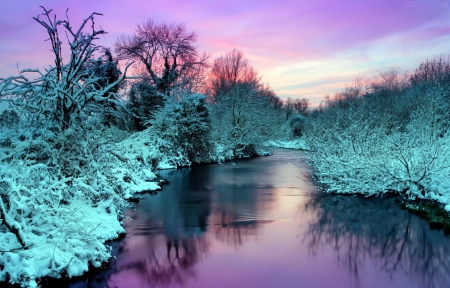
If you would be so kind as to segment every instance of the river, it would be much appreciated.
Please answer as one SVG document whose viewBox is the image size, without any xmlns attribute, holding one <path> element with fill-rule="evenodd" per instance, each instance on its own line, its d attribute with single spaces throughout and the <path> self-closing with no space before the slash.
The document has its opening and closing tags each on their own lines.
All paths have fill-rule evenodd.
<svg viewBox="0 0 450 288">
<path fill-rule="evenodd" d="M 356 196 L 328 195 L 318 192 L 304 177 L 306 169 L 299 151 L 273 148 L 273 156 L 239 160 L 222 164 L 214 164 L 176 170 L 161 171 L 160 175 L 171 182 L 155 195 L 147 195 L 127 211 L 125 223 L 127 234 L 122 240 L 115 242 L 114 256 L 109 269 L 92 273 L 67 283 L 53 283 L 48 286 L 93 287 L 310 287 L 450 287 L 450 240 L 440 232 L 430 229 L 427 223 L 396 205 L 393 198 L 367 198 Z"/>
</svg>

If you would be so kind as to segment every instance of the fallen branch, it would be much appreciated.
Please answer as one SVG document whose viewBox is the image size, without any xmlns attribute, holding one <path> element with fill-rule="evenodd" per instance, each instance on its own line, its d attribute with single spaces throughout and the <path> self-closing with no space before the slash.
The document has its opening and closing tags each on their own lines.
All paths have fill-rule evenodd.
<svg viewBox="0 0 450 288">
<path fill-rule="evenodd" d="M 22 247 L 15 248 L 10 250 L 0 250 L 0 253 L 10 253 L 23 250 L 26 250 L 33 246 L 33 244 L 30 245 Z"/>
<path fill-rule="evenodd" d="M 127 159 L 123 157 L 118 154 L 117 153 L 117 152 L 112 151 L 108 151 L 113 155 L 116 156 L 119 160 L 126 163 L 127 161 L 128 163 L 128 159 Z"/>
<path fill-rule="evenodd" d="M 16 237 L 18 241 L 22 247 L 26 247 L 26 245 L 19 229 L 12 223 L 10 223 L 9 218 L 9 217 L 6 212 L 2 197 L 0 197 L 0 217 L 2 221 L 2 224 L 4 224 L 8 230 L 12 232 Z"/>
</svg>

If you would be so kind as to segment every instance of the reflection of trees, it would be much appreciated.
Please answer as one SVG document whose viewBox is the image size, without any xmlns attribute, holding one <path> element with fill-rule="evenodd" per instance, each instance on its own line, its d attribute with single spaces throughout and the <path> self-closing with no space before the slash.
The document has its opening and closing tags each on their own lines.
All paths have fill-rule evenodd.
<svg viewBox="0 0 450 288">
<path fill-rule="evenodd" d="M 122 247 L 122 252 L 118 256 L 116 267 L 117 271 L 116 275 L 110 278 L 109 284 L 114 286 L 114 280 L 123 277 L 121 273 L 126 272 L 132 272 L 146 286 L 164 286 L 176 283 L 181 284 L 185 283 L 188 278 L 195 277 L 195 266 L 206 252 L 209 244 L 204 234 L 206 230 L 207 220 L 210 213 L 210 190 L 204 187 L 204 183 L 198 179 L 200 173 L 193 173 L 193 169 L 182 169 L 169 172 L 170 184 L 165 187 L 163 191 L 147 200 L 140 202 L 135 215 L 129 215 L 134 219 Z M 144 243 L 140 249 L 144 254 L 136 253 L 135 242 L 137 238 Z M 207 170 L 203 175 L 207 179 Z"/>
<path fill-rule="evenodd" d="M 375 262 L 378 268 L 387 272 L 392 276 L 396 273 L 401 272 L 418 279 L 426 287 L 449 287 L 450 281 L 450 241 L 440 232 L 430 230 L 427 223 L 394 204 L 394 199 L 374 199 L 337 195 L 325 195 L 310 201 L 305 206 L 305 210 L 315 211 L 316 216 L 309 224 L 309 230 L 305 237 L 309 244 L 310 251 L 314 256 L 321 248 L 330 247 L 335 251 L 337 258 L 344 266 L 356 281 L 359 277 L 359 268 L 367 258 Z"/>
<path fill-rule="evenodd" d="M 158 253 L 159 247 L 148 247 L 146 254 L 138 258 L 131 261 L 127 261 L 122 264 L 118 262 L 115 274 L 120 277 L 120 272 L 130 271 L 141 280 L 141 282 L 147 286 L 169 285 L 174 283 L 181 284 L 185 283 L 186 279 L 190 277 L 195 277 L 194 267 L 200 259 L 200 255 L 205 252 L 204 249 L 208 245 L 204 237 L 195 238 L 183 239 L 167 239 L 166 244 L 166 253 Z M 115 285 L 115 278 L 113 275 L 108 282 L 111 287 Z"/>
<path fill-rule="evenodd" d="M 261 224 L 267 222 L 261 219 L 261 214 L 265 209 L 264 205 L 270 202 L 271 195 L 261 193 L 256 186 L 260 182 L 259 178 L 267 172 L 263 166 L 254 165 L 250 160 L 243 162 L 237 161 L 238 165 L 224 165 L 219 169 L 211 170 L 216 173 L 209 178 L 212 180 L 213 194 L 215 206 L 210 217 L 210 225 L 211 231 L 219 241 L 235 246 L 242 245 L 246 240 L 257 238 Z M 266 197 L 263 202 L 259 197 Z"/>
<path fill-rule="evenodd" d="M 258 234 L 258 230 L 261 223 L 265 223 L 270 221 L 256 220 L 238 220 L 243 218 L 238 214 L 232 211 L 222 210 L 212 214 L 211 220 L 213 232 L 218 240 L 235 246 L 242 245 L 244 239 L 252 238 L 256 238 Z"/>
<path fill-rule="evenodd" d="M 261 219 L 259 212 L 265 208 L 260 206 L 268 202 L 260 201 L 258 190 L 254 185 L 238 185 L 239 181 L 235 181 L 227 185 L 224 183 L 216 188 L 216 202 L 217 206 L 210 218 L 211 228 L 217 239 L 234 246 L 242 245 L 245 240 L 251 238 L 256 239 L 259 232 L 260 224 L 268 222 Z"/>
</svg>

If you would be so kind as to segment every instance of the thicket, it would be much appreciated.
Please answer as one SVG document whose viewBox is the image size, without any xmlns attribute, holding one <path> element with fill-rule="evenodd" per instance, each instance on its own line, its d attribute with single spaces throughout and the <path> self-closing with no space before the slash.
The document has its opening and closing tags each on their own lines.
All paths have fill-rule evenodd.
<svg viewBox="0 0 450 288">
<path fill-rule="evenodd" d="M 401 193 L 409 198 L 433 199 L 450 205 L 450 136 L 449 132 L 450 84 L 450 58 L 441 57 L 424 61 L 411 75 L 403 75 L 394 70 L 381 74 L 378 79 L 369 81 L 365 84 L 359 79 L 342 93 L 336 94 L 333 98 L 327 97 L 324 104 L 312 112 L 307 122 L 305 134 L 311 150 L 308 154 L 309 161 L 313 168 L 312 177 L 326 191 L 340 193 L 361 193 L 367 195 L 377 195 L 389 192 Z"/>
</svg>

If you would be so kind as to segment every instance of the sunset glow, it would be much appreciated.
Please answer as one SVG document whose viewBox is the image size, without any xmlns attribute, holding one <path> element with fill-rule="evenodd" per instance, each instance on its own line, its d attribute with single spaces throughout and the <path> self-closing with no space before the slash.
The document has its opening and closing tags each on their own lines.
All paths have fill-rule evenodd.
<svg viewBox="0 0 450 288">
<path fill-rule="evenodd" d="M 188 29 L 198 33 L 198 49 L 211 54 L 211 60 L 236 48 L 242 51 L 261 75 L 264 83 L 269 84 L 281 98 L 310 98 L 313 104 L 319 103 L 325 94 L 332 94 L 341 90 L 357 76 L 374 77 L 380 72 L 392 68 L 411 71 L 427 58 L 449 53 L 450 35 L 450 0 L 427 0 L 393 1 L 389 0 L 337 1 L 324 0 L 314 1 L 207 1 L 129 1 L 107 0 L 89 1 L 84 0 L 70 1 L 43 0 L 38 2 L 26 0 L 7 3 L 0 11 L 0 78 L 17 74 L 17 68 L 43 68 L 52 63 L 49 43 L 43 41 L 47 38 L 45 30 L 31 18 L 42 12 L 40 5 L 52 10 L 62 19 L 67 8 L 69 17 L 75 26 L 93 11 L 103 13 L 103 17 L 96 18 L 96 23 L 109 33 L 98 41 L 103 45 L 111 47 L 119 35 L 133 33 L 136 26 L 150 18 L 167 23 L 185 23 Z"/>
</svg>

